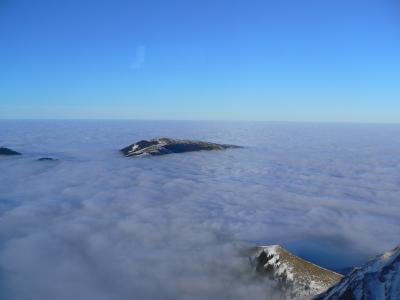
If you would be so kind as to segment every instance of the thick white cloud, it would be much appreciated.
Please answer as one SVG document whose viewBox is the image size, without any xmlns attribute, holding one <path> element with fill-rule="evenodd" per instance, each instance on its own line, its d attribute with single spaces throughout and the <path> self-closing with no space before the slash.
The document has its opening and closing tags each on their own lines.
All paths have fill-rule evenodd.
<svg viewBox="0 0 400 300">
<path fill-rule="evenodd" d="M 400 125 L 329 125 L 307 124 L 93 121 L 0 121 L 0 144 L 25 154 L 20 157 L 0 157 L 0 299 L 264 299 L 273 292 L 268 283 L 254 278 L 246 256 L 249 247 L 262 244 L 283 244 L 299 254 L 330 267 L 340 268 L 360 262 L 399 243 L 400 223 Z M 200 139 L 249 146 L 243 149 L 170 155 L 161 157 L 124 158 L 116 150 L 140 139 L 159 136 Z M 35 161 L 40 156 L 57 157 L 59 162 Z"/>
</svg>

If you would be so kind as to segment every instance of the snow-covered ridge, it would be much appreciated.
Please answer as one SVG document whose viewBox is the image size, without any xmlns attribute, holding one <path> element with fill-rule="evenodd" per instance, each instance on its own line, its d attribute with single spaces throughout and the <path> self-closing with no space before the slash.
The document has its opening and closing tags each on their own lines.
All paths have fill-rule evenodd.
<svg viewBox="0 0 400 300">
<path fill-rule="evenodd" d="M 314 298 L 317 300 L 326 300 L 330 299 L 341 300 L 400 300 L 400 245 L 394 249 L 376 257 L 360 267 L 355 268 L 352 272 L 345 277 L 337 284 L 324 293 Z"/>
<path fill-rule="evenodd" d="M 277 288 L 283 292 L 283 296 L 289 299 L 308 299 L 324 291 L 341 280 L 342 275 L 315 265 L 294 255 L 288 251 L 277 245 L 265 246 L 257 247 L 256 254 L 251 258 L 251 262 L 258 272 L 266 275 L 271 279 L 276 282 Z"/>
</svg>

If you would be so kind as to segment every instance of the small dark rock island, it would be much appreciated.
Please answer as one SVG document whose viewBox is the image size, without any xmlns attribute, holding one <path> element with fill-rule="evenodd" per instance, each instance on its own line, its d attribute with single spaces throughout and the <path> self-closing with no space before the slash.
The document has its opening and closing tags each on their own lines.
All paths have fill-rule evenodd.
<svg viewBox="0 0 400 300">
<path fill-rule="evenodd" d="M 58 160 L 50 157 L 40 157 L 42 158 L 38 158 L 37 161 L 55 161 Z"/>
<path fill-rule="evenodd" d="M 186 140 L 175 139 L 165 138 L 157 138 L 159 139 L 143 140 L 139 141 L 124 148 L 120 150 L 127 157 L 147 154 L 150 155 L 162 155 L 174 153 L 178 153 L 198 151 L 207 150 L 222 150 L 230 148 L 242 148 L 239 146 L 224 144 L 219 144 L 202 141 Z"/>
<path fill-rule="evenodd" d="M 0 155 L 21 155 L 21 153 L 15 151 L 8 148 L 2 147 L 0 147 Z"/>
</svg>

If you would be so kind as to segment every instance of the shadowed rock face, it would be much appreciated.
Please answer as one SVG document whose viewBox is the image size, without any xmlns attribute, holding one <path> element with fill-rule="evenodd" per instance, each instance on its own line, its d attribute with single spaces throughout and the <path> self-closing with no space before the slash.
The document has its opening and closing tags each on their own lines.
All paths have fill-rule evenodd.
<svg viewBox="0 0 400 300">
<path fill-rule="evenodd" d="M 279 246 L 270 246 L 258 247 L 255 256 L 250 258 L 251 262 L 258 272 L 267 276 L 272 280 L 276 282 L 277 287 L 282 293 L 283 298 L 290 299 L 308 299 L 326 290 L 333 285 L 340 281 L 343 276 L 337 273 L 321 267 L 300 258 Z"/>
<path fill-rule="evenodd" d="M 314 298 L 316 300 L 378 300 L 382 299 L 389 300 L 400 300 L 400 245 L 397 248 L 376 257 L 360 267 L 355 268 L 352 272 L 342 279 L 341 281 L 324 293 Z"/>
<path fill-rule="evenodd" d="M 162 155 L 174 153 L 178 153 L 198 151 L 207 150 L 223 150 L 229 148 L 240 148 L 239 146 L 222 144 L 211 143 L 202 141 L 184 140 L 173 139 L 167 138 L 158 138 L 160 139 L 143 140 L 136 143 L 130 145 L 120 150 L 126 157 L 135 156 L 146 154 L 151 155 Z"/>
<path fill-rule="evenodd" d="M 21 153 L 15 151 L 8 148 L 2 147 L 0 147 L 0 155 L 21 155 Z"/>
</svg>

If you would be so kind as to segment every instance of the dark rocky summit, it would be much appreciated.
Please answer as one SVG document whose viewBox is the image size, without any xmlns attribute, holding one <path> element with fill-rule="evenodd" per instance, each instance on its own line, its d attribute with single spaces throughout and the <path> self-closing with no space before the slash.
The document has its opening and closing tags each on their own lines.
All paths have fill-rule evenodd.
<svg viewBox="0 0 400 300">
<path fill-rule="evenodd" d="M 21 153 L 15 151 L 8 148 L 2 147 L 0 147 L 0 155 L 21 155 Z"/>
<path fill-rule="evenodd" d="M 314 298 L 314 300 L 382 300 L 400 300 L 400 245 L 394 249 L 376 257 L 360 267 L 354 268 L 352 272 L 346 276 L 338 283 L 329 289 L 324 293 Z"/>
<path fill-rule="evenodd" d="M 120 150 L 126 157 L 135 156 L 146 154 L 151 155 L 162 155 L 174 153 L 178 153 L 198 151 L 205 150 L 222 150 L 230 148 L 240 148 L 240 146 L 213 143 L 201 141 L 185 140 L 165 138 L 158 138 L 160 139 L 143 140 L 136 143 L 130 145 Z"/>
</svg>

